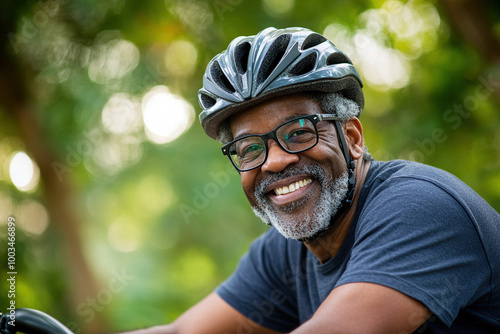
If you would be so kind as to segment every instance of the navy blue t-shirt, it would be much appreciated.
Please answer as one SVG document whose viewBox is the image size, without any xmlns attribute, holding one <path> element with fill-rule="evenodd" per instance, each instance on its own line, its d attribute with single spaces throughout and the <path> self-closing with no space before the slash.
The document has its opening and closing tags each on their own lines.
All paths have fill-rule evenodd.
<svg viewBox="0 0 500 334">
<path fill-rule="evenodd" d="M 283 237 L 273 228 L 254 241 L 248 253 L 240 259 L 236 272 L 215 290 L 226 302 L 250 319 L 268 328 L 283 332 L 289 332 L 308 320 L 335 287 L 352 282 L 370 282 L 390 287 L 424 303 L 434 314 L 415 333 L 500 333 L 500 215 L 471 189 L 456 177 L 439 169 L 412 162 L 397 160 L 389 162 L 372 161 L 358 204 L 353 222 L 345 242 L 335 257 L 323 264 L 301 243 Z"/>
</svg>

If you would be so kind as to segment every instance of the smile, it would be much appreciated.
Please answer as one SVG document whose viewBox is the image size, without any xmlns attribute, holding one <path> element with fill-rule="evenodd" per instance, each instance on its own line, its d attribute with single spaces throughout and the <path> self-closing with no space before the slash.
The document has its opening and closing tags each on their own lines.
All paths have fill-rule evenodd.
<svg viewBox="0 0 500 334">
<path fill-rule="evenodd" d="M 274 193 L 277 195 L 283 195 L 288 194 L 294 192 L 303 187 L 311 183 L 313 179 L 308 178 L 307 179 L 301 180 L 293 183 L 287 186 L 280 187 L 274 189 Z"/>
</svg>

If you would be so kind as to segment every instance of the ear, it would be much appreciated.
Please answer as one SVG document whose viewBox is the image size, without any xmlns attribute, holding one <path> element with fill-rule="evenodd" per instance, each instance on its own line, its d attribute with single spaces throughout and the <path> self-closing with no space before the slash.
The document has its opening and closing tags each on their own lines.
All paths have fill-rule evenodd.
<svg viewBox="0 0 500 334">
<path fill-rule="evenodd" d="M 353 159 L 356 160 L 362 157 L 364 149 L 363 130 L 361 123 L 357 117 L 353 117 L 353 118 L 346 122 L 344 126 L 344 133 L 349 151 Z"/>
</svg>

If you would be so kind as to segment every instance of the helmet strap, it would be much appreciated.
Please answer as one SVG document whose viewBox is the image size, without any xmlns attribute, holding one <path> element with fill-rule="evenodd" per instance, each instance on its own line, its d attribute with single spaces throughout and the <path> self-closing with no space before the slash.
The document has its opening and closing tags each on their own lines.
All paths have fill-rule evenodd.
<svg viewBox="0 0 500 334">
<path fill-rule="evenodd" d="M 355 164 L 352 157 L 349 152 L 340 121 L 334 121 L 337 132 L 338 139 L 345 159 L 348 171 L 348 190 L 347 195 L 343 201 L 342 204 L 334 217 L 333 216 L 330 223 L 327 228 L 317 232 L 317 233 L 310 237 L 301 239 L 297 239 L 297 241 L 310 243 L 325 233 L 334 225 L 336 221 L 347 209 L 352 203 L 356 181 L 354 172 Z"/>
<path fill-rule="evenodd" d="M 344 205 L 350 205 L 352 202 L 354 193 L 354 189 L 356 182 L 354 171 L 355 167 L 355 164 L 352 157 L 349 152 L 340 121 L 334 121 L 337 132 L 338 139 L 343 152 L 344 158 L 345 158 L 348 171 L 348 193 L 344 201 Z"/>
</svg>

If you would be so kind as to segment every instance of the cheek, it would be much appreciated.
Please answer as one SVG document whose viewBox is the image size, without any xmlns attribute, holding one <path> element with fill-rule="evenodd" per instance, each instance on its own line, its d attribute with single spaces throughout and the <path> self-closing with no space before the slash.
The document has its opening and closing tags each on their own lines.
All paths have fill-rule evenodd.
<svg viewBox="0 0 500 334">
<path fill-rule="evenodd" d="M 322 157 L 324 161 L 338 156 L 339 154 L 342 155 L 342 150 L 339 143 L 336 133 L 330 133 L 324 134 L 319 136 L 319 141 L 317 145 L 312 149 L 317 151 L 317 155 Z"/>
<path fill-rule="evenodd" d="M 335 177 L 343 173 L 346 167 L 346 163 L 341 149 L 332 142 L 323 142 L 323 145 L 318 145 L 311 150 L 308 156 L 309 160 L 320 165 L 324 167 L 327 173 L 331 173 Z"/>
<path fill-rule="evenodd" d="M 253 207 L 255 203 L 254 193 L 256 185 L 255 179 L 256 180 L 254 171 L 250 171 L 248 172 L 243 172 L 240 177 L 241 178 L 241 182 L 242 188 L 248 200 Z"/>
</svg>

